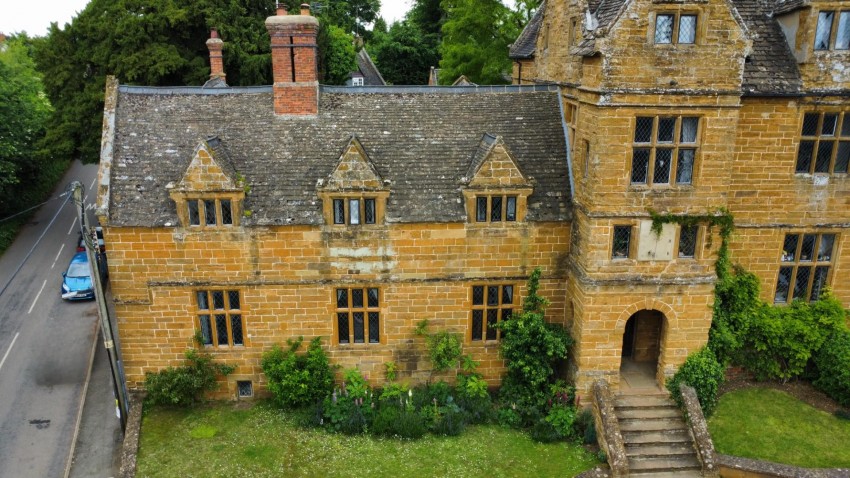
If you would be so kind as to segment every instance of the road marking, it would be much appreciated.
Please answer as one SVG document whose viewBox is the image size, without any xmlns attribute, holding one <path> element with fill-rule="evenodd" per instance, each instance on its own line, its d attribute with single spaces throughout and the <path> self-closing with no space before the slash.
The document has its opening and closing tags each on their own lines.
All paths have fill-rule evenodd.
<svg viewBox="0 0 850 478">
<path fill-rule="evenodd" d="M 76 223 L 77 218 L 75 216 L 71 226 L 68 231 L 67 235 L 70 235 L 73 230 Z"/>
<path fill-rule="evenodd" d="M 11 350 L 15 342 L 19 335 L 19 333 L 16 333 L 5 354 L 2 360 L 0 360 L 0 369 L 2 369 L 2 367 L 8 357 Z"/>
<path fill-rule="evenodd" d="M 28 314 L 30 314 L 38 300 L 46 285 L 47 280 L 45 279 L 42 286 L 28 311 Z"/>
<path fill-rule="evenodd" d="M 56 262 L 57 262 L 60 255 L 64 248 L 64 244 L 65 243 L 61 244 L 60 248 L 54 260 L 52 266 L 51 264 L 51 268 L 52 270 L 55 266 Z"/>
<path fill-rule="evenodd" d="M 97 177 L 95 177 L 92 181 L 89 187 L 89 189 L 92 189 L 94 185 L 96 180 L 97 180 Z"/>
</svg>

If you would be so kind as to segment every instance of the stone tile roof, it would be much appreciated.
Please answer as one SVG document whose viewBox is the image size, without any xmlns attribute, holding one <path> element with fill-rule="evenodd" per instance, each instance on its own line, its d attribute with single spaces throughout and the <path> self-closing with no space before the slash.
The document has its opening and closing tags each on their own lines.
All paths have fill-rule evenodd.
<svg viewBox="0 0 850 478">
<path fill-rule="evenodd" d="M 752 51 L 745 64 L 742 88 L 744 95 L 777 94 L 796 94 L 802 90 L 802 82 L 795 58 L 776 20 L 771 17 L 769 9 L 758 0 L 731 0 L 749 30 L 752 41 Z"/>
<path fill-rule="evenodd" d="M 626 2 L 626 0 L 602 0 L 598 7 L 594 12 L 597 22 L 597 28 L 608 28 L 612 22 L 617 18 L 618 13 Z"/>
<path fill-rule="evenodd" d="M 358 68 L 364 79 L 364 85 L 369 86 L 385 86 L 386 83 L 375 64 L 374 63 L 365 48 L 361 48 L 356 57 Z"/>
<path fill-rule="evenodd" d="M 539 6 L 533 16 L 514 43 L 510 46 L 509 57 L 513 59 L 528 59 L 534 57 L 537 39 L 544 15 L 546 5 L 546 1 L 544 0 Z"/>
<path fill-rule="evenodd" d="M 786 13 L 800 8 L 809 5 L 811 1 L 805 0 L 775 0 L 774 13 L 779 14 Z"/>
<path fill-rule="evenodd" d="M 241 176 L 250 190 L 244 206 L 252 215 L 242 221 L 248 225 L 319 224 L 323 222 L 316 182 L 332 173 L 347 142 L 356 134 L 381 176 L 389 182 L 390 194 L 386 212 L 386 222 L 461 222 L 467 220 L 460 190 L 462 179 L 485 133 L 502 136 L 524 172 L 534 180 L 534 191 L 529 200 L 528 221 L 562 221 L 570 219 L 570 192 L 564 135 L 556 87 L 391 87 L 361 88 L 322 87 L 318 116 L 309 119 L 274 116 L 271 87 L 205 89 L 192 87 L 154 88 L 120 86 L 118 93 L 112 141 L 108 213 L 111 226 L 152 226 L 177 225 L 177 215 L 166 186 L 179 182 L 199 142 L 213 138 L 211 147 Z"/>
</svg>

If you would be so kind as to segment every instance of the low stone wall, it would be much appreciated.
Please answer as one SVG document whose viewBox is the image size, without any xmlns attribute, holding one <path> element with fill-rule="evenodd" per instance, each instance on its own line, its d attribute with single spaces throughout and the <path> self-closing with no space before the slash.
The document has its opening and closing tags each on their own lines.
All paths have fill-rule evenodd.
<svg viewBox="0 0 850 478">
<path fill-rule="evenodd" d="M 689 386 L 684 383 L 680 383 L 680 390 L 688 424 L 694 443 L 698 458 L 702 466 L 702 472 L 704 477 L 717 477 L 719 472 L 718 468 L 717 457 L 709 431 L 695 389 Z"/>
<path fill-rule="evenodd" d="M 613 478 L 628 477 L 629 473 L 628 462 L 623 439 L 615 412 L 613 396 L 607 382 L 602 379 L 593 384 L 593 411 L 597 436 L 600 446 L 605 453 L 610 467 L 610 473 Z"/>
<path fill-rule="evenodd" d="M 140 432 L 142 417 L 142 407 L 144 399 L 144 393 L 132 392 L 129 397 L 130 405 L 126 425 L 121 454 L 121 465 L 119 473 L 119 478 L 134 478 L 136 474 L 136 461 L 139 445 Z"/>
<path fill-rule="evenodd" d="M 721 478 L 846 478 L 850 477 L 850 469 L 810 469 L 769 462 L 719 454 L 718 459 Z"/>
</svg>

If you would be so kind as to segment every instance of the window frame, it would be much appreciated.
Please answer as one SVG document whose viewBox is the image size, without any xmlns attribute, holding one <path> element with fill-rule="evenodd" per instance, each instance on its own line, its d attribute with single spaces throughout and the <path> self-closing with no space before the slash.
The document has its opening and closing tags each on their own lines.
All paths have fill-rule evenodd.
<svg viewBox="0 0 850 478">
<path fill-rule="evenodd" d="M 842 9 L 830 9 L 818 10 L 815 15 L 816 19 L 812 45 L 815 52 L 833 51 L 844 52 L 850 51 L 850 9 Z M 822 24 L 822 15 L 831 13 L 833 17 L 827 26 L 828 30 L 826 37 L 826 43 L 824 47 L 819 47 L 819 37 L 818 33 Z M 838 43 L 841 33 L 842 20 L 844 20 L 846 26 L 847 32 L 844 34 L 847 44 L 840 47 Z"/>
<path fill-rule="evenodd" d="M 513 283 L 474 283 L 469 286 L 469 306 L 467 342 L 471 344 L 482 344 L 498 342 L 502 339 L 502 330 L 494 329 L 496 338 L 488 338 L 489 323 L 488 319 L 489 311 L 495 311 L 496 319 L 495 323 L 510 319 L 519 306 L 519 302 L 517 298 L 518 286 Z M 480 339 L 475 337 L 474 332 L 475 315 L 480 310 L 482 323 Z M 490 287 L 497 287 L 497 299 L 496 304 L 490 304 L 488 300 Z M 478 286 L 483 288 L 481 304 L 475 304 L 475 290 Z M 511 287 L 511 303 L 504 303 L 504 287 Z M 506 310 L 510 311 L 507 317 L 503 316 Z"/>
<path fill-rule="evenodd" d="M 703 116 L 683 114 L 678 115 L 662 114 L 634 116 L 632 128 L 631 157 L 628 171 L 629 177 L 629 186 L 635 188 L 690 188 L 695 187 L 700 151 L 703 122 Z M 658 151 L 670 150 L 670 164 L 666 182 L 655 182 L 655 170 Z M 681 183 L 678 179 L 680 155 L 680 151 L 694 151 L 690 171 L 690 181 Z M 635 181 L 636 152 L 646 150 L 648 154 L 645 177 L 643 181 Z M 651 118 L 652 120 L 649 142 L 637 142 L 637 131 L 639 120 L 643 118 Z M 694 142 L 682 142 L 682 127 L 684 120 L 691 118 L 697 120 Z M 674 122 L 671 142 L 659 140 L 659 126 L 662 120 L 673 118 Z"/>
<path fill-rule="evenodd" d="M 818 297 L 812 297 L 819 269 L 826 269 L 825 276 L 818 292 L 822 292 L 823 288 L 830 286 L 836 260 L 836 254 L 839 249 L 840 233 L 832 231 L 824 232 L 800 231 L 786 232 L 782 237 L 782 244 L 776 278 L 773 290 L 773 304 L 789 304 L 795 300 L 801 299 L 807 302 L 814 302 Z M 801 297 L 795 297 L 798 275 L 801 267 L 809 270 L 809 274 L 806 280 L 806 288 Z M 824 260 L 819 257 L 820 250 L 824 236 L 832 236 L 832 242 L 829 258 Z M 810 259 L 802 259 L 802 255 L 805 241 L 807 236 L 814 236 L 814 242 L 812 246 Z M 780 299 L 780 286 L 783 279 L 783 269 L 790 270 L 786 285 L 784 287 L 784 297 Z M 793 255 L 789 254 L 785 247 L 790 237 L 796 237 Z"/>
<path fill-rule="evenodd" d="M 383 344 L 385 340 L 385 335 L 382 331 L 384 320 L 382 306 L 384 299 L 384 289 L 378 286 L 363 285 L 335 286 L 331 288 L 333 316 L 333 341 L 336 346 L 371 346 Z M 363 313 L 363 342 L 357 342 L 355 338 L 355 321 L 354 314 Z M 340 341 L 340 315 L 343 313 L 347 314 L 348 342 Z M 371 341 L 371 335 L 370 314 L 376 313 L 378 321 L 377 341 Z M 354 306 L 353 290 L 361 290 L 363 294 L 362 299 L 362 306 L 358 307 Z M 369 306 L 369 290 L 377 290 L 378 297 L 376 306 Z M 338 297 L 338 290 L 346 290 L 346 307 L 340 307 Z"/>
<path fill-rule="evenodd" d="M 824 111 L 803 111 L 798 129 L 798 145 L 795 158 L 794 175 L 850 175 L 850 109 L 846 110 Z M 819 151 L 822 143 L 833 142 L 827 171 L 817 171 Z M 818 115 L 814 135 L 803 135 L 806 124 L 806 118 L 811 115 Z M 801 170 L 801 155 L 803 151 L 803 146 L 809 142 L 812 146 L 809 155 L 809 162 L 807 170 Z M 823 129 L 824 121 L 827 115 L 835 115 L 836 119 L 833 134 L 824 134 Z M 839 154 L 842 150 L 842 145 L 849 158 L 845 166 L 845 170 L 836 172 L 835 168 L 839 158 Z"/>
<path fill-rule="evenodd" d="M 330 220 L 330 224 L 334 226 L 372 226 L 378 224 L 379 218 L 378 205 L 379 197 L 371 195 L 348 196 L 338 196 L 334 195 L 329 198 L 331 205 Z M 343 215 L 341 223 L 338 219 L 337 212 L 337 205 L 342 201 L 343 209 Z M 367 221 L 367 204 L 371 204 L 372 210 L 371 221 Z M 357 202 L 357 221 L 352 213 L 353 202 Z"/>
<path fill-rule="evenodd" d="M 244 303 L 244 295 L 241 289 L 235 288 L 231 289 L 221 288 L 198 288 L 192 290 L 194 310 L 194 323 L 201 335 L 201 343 L 205 348 L 218 349 L 230 349 L 246 347 L 248 335 L 246 331 L 246 325 Z M 224 315 L 227 335 L 227 345 L 220 343 L 217 319 L 218 315 Z M 233 328 L 233 316 L 239 316 L 241 343 L 235 343 Z M 222 293 L 223 309 L 215 308 L 214 293 Z M 234 292 L 238 295 L 239 307 L 232 308 L 230 293 Z M 203 315 L 207 317 L 209 330 L 209 343 L 206 342 L 207 337 L 204 333 Z M 199 298 L 201 293 L 206 294 L 207 308 L 202 310 Z"/>
<path fill-rule="evenodd" d="M 698 259 L 699 247 L 702 234 L 702 227 L 698 225 L 694 225 L 690 226 L 680 226 L 678 231 L 676 245 L 676 259 L 693 260 Z M 691 255 L 682 255 L 682 237 L 686 229 L 693 229 L 694 238 L 693 239 L 693 251 Z"/>
<path fill-rule="evenodd" d="M 635 236 L 634 225 L 630 224 L 613 224 L 612 228 L 611 252 L 609 256 L 611 261 L 622 261 L 632 259 L 634 255 L 634 249 L 635 245 L 633 240 Z M 624 230 L 628 230 L 628 235 L 626 247 L 626 254 L 623 256 L 616 256 L 617 253 L 615 245 L 615 241 L 617 241 L 617 229 Z"/>
<path fill-rule="evenodd" d="M 194 228 L 225 228 L 237 226 L 237 217 L 236 210 L 239 202 L 237 198 L 229 197 L 206 197 L 202 196 L 198 197 L 193 196 L 185 199 L 185 203 L 180 207 L 185 210 L 187 227 Z M 209 223 L 208 209 L 208 205 L 211 201 L 214 207 L 213 214 L 214 223 Z M 226 223 L 224 214 L 225 208 L 224 203 L 228 203 L 230 222 Z M 196 208 L 193 210 L 193 204 Z M 193 219 L 197 218 L 197 222 Z"/>
<path fill-rule="evenodd" d="M 514 223 L 519 222 L 519 206 L 520 194 L 508 193 L 494 193 L 492 194 L 476 194 L 473 198 L 474 214 L 473 218 L 475 223 L 483 224 L 486 223 Z M 499 219 L 493 219 L 495 199 L 499 199 Z M 480 207 L 482 200 L 486 200 L 486 213 L 482 219 Z M 509 206 L 512 199 L 513 205 L 513 219 L 509 215 Z"/>
<path fill-rule="evenodd" d="M 699 30 L 700 24 L 700 12 L 687 10 L 685 11 L 659 11 L 654 13 L 652 36 L 652 45 L 698 45 L 700 34 Z M 672 23 L 670 33 L 670 41 L 666 42 L 659 42 L 658 37 L 659 17 L 672 17 Z M 681 25 L 682 17 L 694 17 L 693 38 L 691 42 L 685 42 L 681 41 Z"/>
</svg>

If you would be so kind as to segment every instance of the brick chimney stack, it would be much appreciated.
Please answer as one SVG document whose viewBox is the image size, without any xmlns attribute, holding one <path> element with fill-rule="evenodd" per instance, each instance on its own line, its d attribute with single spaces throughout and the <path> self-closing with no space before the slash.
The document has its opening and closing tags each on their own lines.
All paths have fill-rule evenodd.
<svg viewBox="0 0 850 478">
<path fill-rule="evenodd" d="M 266 18 L 265 24 L 270 36 L 272 53 L 274 109 L 276 115 L 293 115 L 300 116 L 317 115 L 318 109 L 317 32 L 319 24 L 318 20 L 310 14 L 310 5 L 303 4 L 299 15 L 287 15 L 285 9 L 278 5 L 277 15 Z"/>
<path fill-rule="evenodd" d="M 210 52 L 210 79 L 213 80 L 219 78 L 224 80 L 226 75 L 224 71 L 222 51 L 224 42 L 219 37 L 217 29 L 211 29 L 210 38 L 205 42 Z"/>
</svg>

